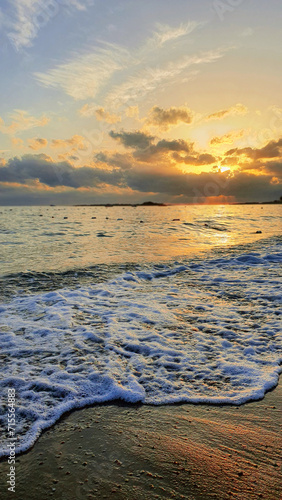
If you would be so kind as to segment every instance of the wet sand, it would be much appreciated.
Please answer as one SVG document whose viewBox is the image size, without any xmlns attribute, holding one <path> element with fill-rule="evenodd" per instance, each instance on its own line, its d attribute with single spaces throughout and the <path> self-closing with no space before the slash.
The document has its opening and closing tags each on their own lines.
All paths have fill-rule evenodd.
<svg viewBox="0 0 282 500">
<path fill-rule="evenodd" d="M 251 500 L 256 499 L 277 500 L 282 499 L 281 453 L 282 445 L 281 428 L 282 418 L 282 383 L 261 401 L 239 406 L 178 405 L 157 407 L 116 404 L 98 406 L 77 411 L 66 416 L 51 429 L 45 432 L 29 452 L 18 457 L 16 465 L 16 493 L 8 493 L 6 484 L 8 465 L 6 460 L 0 463 L 0 499 L 35 500 L 56 499 L 60 500 L 109 499 L 137 500 L 142 499 L 186 499 L 190 500 L 229 499 Z"/>
</svg>

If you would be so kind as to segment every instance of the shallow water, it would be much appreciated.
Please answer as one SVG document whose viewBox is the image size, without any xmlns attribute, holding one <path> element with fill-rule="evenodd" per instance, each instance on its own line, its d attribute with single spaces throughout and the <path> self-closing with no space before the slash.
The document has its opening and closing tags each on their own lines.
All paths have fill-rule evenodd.
<svg viewBox="0 0 282 500">
<path fill-rule="evenodd" d="M 110 221 L 113 238 L 97 237 L 97 232 L 74 239 L 74 222 L 85 212 L 82 235 L 90 223 L 90 208 L 30 208 L 16 209 L 12 237 L 23 242 L 21 252 L 6 253 L 7 267 L 0 281 L 4 300 L 0 308 L 1 388 L 5 398 L 8 388 L 16 388 L 16 413 L 18 450 L 28 449 L 43 429 L 50 426 L 66 411 L 90 404 L 118 399 L 149 404 L 163 404 L 179 402 L 194 402 L 239 404 L 263 397 L 266 391 L 276 386 L 281 368 L 281 284 L 279 271 L 281 267 L 281 238 L 277 236 L 279 225 L 279 207 L 265 207 L 263 217 L 259 211 L 261 207 L 187 207 L 127 208 L 123 210 L 125 222 L 107 219 L 111 214 L 117 216 L 122 209 L 95 208 L 95 213 L 100 215 L 98 233 L 106 232 L 105 225 Z M 66 235 L 49 236 L 51 260 L 27 234 L 35 228 L 43 234 L 38 241 L 42 242 L 50 231 L 45 226 L 44 217 L 49 217 L 53 212 L 55 217 L 68 217 Z M 71 261 L 77 265 L 70 266 L 69 245 L 64 252 L 59 250 L 66 237 L 82 254 Z M 0 417 L 1 423 L 6 428 L 7 410 L 4 403 Z M 132 234 L 132 244 L 123 238 L 129 227 Z M 8 453 L 3 442 L 1 454 Z M 254 232 L 263 226 L 262 235 Z M 33 246 L 33 252 L 27 250 L 29 245 Z M 173 217 L 181 220 L 172 222 Z M 22 217 L 22 231 L 19 221 Z"/>
<path fill-rule="evenodd" d="M 6 274 L 30 271 L 43 272 L 87 267 L 98 264 L 155 262 L 198 255 L 216 248 L 229 247 L 236 244 L 252 242 L 281 233 L 281 206 L 270 205 L 260 206 L 208 206 L 146 207 L 115 207 L 111 208 L 97 207 L 2 207 L 0 215 L 0 262 L 1 274 Z M 255 233 L 262 230 L 261 234 Z"/>
</svg>

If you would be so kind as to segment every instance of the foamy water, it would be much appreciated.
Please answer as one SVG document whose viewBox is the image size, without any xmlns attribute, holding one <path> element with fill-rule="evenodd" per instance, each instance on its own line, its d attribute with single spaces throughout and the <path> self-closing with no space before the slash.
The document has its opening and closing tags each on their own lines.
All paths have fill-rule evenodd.
<svg viewBox="0 0 282 500">
<path fill-rule="evenodd" d="M 120 399 L 131 403 L 166 404 L 181 402 L 220 404 L 240 404 L 263 397 L 266 391 L 277 385 L 282 357 L 281 318 L 281 238 L 273 235 L 257 242 L 257 235 L 246 245 L 213 247 L 208 253 L 176 260 L 172 258 L 153 262 L 133 262 L 129 264 L 103 265 L 86 268 L 51 272 L 43 268 L 41 274 L 35 271 L 2 277 L 4 300 L 0 307 L 1 389 L 4 403 L 1 408 L 0 419 L 2 429 L 7 427 L 7 411 L 5 400 L 9 388 L 16 388 L 17 451 L 28 450 L 43 430 L 57 421 L 64 412 L 91 404 Z M 218 219 L 216 230 L 205 226 L 206 231 L 232 232 Z M 8 454 L 4 438 L 1 447 L 1 455 Z"/>
</svg>

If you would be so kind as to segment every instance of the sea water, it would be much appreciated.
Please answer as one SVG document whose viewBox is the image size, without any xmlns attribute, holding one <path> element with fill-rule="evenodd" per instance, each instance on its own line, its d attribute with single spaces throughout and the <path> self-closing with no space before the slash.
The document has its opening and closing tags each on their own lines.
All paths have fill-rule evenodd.
<svg viewBox="0 0 282 500">
<path fill-rule="evenodd" d="M 281 320 L 281 223 L 279 206 L 253 206 L 146 207 L 1 207 L 1 275 L 0 286 L 3 299 L 0 306 L 0 383 L 2 400 L 0 419 L 2 430 L 7 427 L 7 395 L 9 387 L 16 390 L 16 431 L 18 452 L 29 449 L 43 430 L 56 422 L 64 412 L 92 404 L 120 399 L 130 403 L 155 404 L 189 403 L 240 404 L 262 398 L 266 391 L 277 386 L 282 357 Z M 4 431 L 0 454 L 8 454 Z"/>
</svg>

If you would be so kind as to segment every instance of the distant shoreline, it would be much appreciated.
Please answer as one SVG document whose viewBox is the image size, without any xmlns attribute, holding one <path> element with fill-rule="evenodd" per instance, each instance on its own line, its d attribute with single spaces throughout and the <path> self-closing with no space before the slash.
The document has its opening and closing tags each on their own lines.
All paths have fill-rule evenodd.
<svg viewBox="0 0 282 500">
<path fill-rule="evenodd" d="M 256 202 L 237 202 L 233 204 L 235 205 L 270 205 L 268 204 L 273 205 L 282 204 L 282 200 L 274 200 L 274 201 Z"/>
<path fill-rule="evenodd" d="M 116 207 L 149 207 L 162 206 L 162 207 L 183 205 L 184 206 L 188 205 L 189 206 L 200 205 L 204 206 L 209 205 L 213 205 L 217 206 L 219 204 L 201 203 L 196 204 L 194 203 L 181 203 L 177 204 L 167 203 L 168 204 L 162 203 L 146 202 L 144 203 L 139 203 L 135 204 L 127 203 L 117 203 L 109 204 L 111 203 L 103 204 L 76 204 L 71 206 L 80 207 L 109 207 L 107 208 Z M 282 200 L 274 200 L 276 201 L 271 201 L 257 202 L 253 201 L 249 202 L 243 202 L 225 203 L 224 205 L 232 206 L 233 205 L 273 205 L 282 204 Z"/>
<path fill-rule="evenodd" d="M 101 207 L 121 207 L 125 206 L 134 207 L 161 206 L 167 206 L 167 205 L 163 203 L 151 202 L 146 202 L 139 204 L 121 203 L 117 203 L 109 204 L 111 203 L 103 204 L 77 204 L 72 206 L 80 207 L 87 206 L 92 207 L 90 206 Z"/>
</svg>

